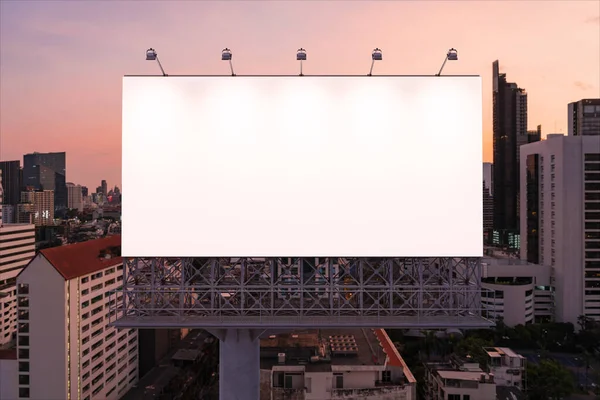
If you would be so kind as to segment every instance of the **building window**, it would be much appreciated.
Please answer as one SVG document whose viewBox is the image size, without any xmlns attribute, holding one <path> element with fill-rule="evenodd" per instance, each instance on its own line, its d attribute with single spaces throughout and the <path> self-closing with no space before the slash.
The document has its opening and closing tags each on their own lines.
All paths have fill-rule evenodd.
<svg viewBox="0 0 600 400">
<path fill-rule="evenodd" d="M 25 388 L 21 387 L 20 389 L 19 387 L 19 397 L 22 398 L 29 398 L 30 396 L 30 390 L 29 388 Z"/>
<path fill-rule="evenodd" d="M 461 395 L 459 394 L 448 394 L 448 400 L 461 400 Z"/>
</svg>

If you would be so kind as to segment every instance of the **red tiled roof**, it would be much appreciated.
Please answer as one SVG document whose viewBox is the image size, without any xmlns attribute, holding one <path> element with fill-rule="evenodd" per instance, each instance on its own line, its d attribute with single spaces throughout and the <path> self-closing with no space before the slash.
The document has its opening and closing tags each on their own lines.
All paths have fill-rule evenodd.
<svg viewBox="0 0 600 400">
<path fill-rule="evenodd" d="M 388 365 L 395 367 L 399 367 L 403 369 L 403 373 L 405 377 L 409 383 L 415 383 L 416 381 L 410 370 L 400 355 L 396 347 L 389 337 L 384 329 L 375 329 L 374 332 L 383 347 L 384 351 L 388 358 Z"/>
<path fill-rule="evenodd" d="M 62 275 L 65 280 L 69 280 L 99 271 L 122 263 L 122 257 L 113 256 L 112 258 L 108 259 L 100 257 L 101 251 L 107 251 L 111 247 L 121 247 L 121 235 L 115 235 L 99 239 L 41 250 L 40 252 L 57 271 Z"/>
<path fill-rule="evenodd" d="M 382 329 L 375 329 L 375 333 L 379 341 L 382 345 L 385 352 L 389 360 L 388 364 L 395 367 L 401 367 L 403 366 L 401 361 L 397 354 L 397 351 L 394 344 L 390 339 L 386 332 Z"/>
</svg>

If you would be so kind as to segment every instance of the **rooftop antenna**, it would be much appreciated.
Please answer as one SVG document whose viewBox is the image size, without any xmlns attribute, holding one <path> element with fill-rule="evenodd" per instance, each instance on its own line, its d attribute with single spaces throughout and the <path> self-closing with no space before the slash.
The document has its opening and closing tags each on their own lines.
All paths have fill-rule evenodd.
<svg viewBox="0 0 600 400">
<path fill-rule="evenodd" d="M 437 76 L 441 76 L 441 74 L 445 65 L 448 60 L 453 61 L 457 61 L 458 57 L 457 50 L 453 48 L 450 48 L 447 53 L 443 63 L 439 71 L 436 75 Z"/>
<path fill-rule="evenodd" d="M 231 76 L 236 76 L 232 65 L 232 53 L 230 49 L 226 48 L 222 50 L 222 61 L 229 61 L 230 68 L 231 72 Z"/>
<path fill-rule="evenodd" d="M 300 72 L 299 76 L 303 76 L 302 66 L 302 62 L 305 61 L 306 61 L 306 50 L 302 48 L 301 48 L 297 50 L 296 59 L 298 61 L 300 61 Z"/>
<path fill-rule="evenodd" d="M 163 76 L 167 76 L 159 60 L 157 53 L 153 48 L 149 48 L 146 52 L 146 60 L 148 61 L 152 61 L 156 60 L 159 66 Z"/>
<path fill-rule="evenodd" d="M 382 53 L 381 49 L 377 48 L 375 48 L 372 52 L 372 62 L 370 70 L 368 76 L 372 76 L 372 72 L 374 67 L 375 61 L 381 61 L 382 59 Z"/>
</svg>

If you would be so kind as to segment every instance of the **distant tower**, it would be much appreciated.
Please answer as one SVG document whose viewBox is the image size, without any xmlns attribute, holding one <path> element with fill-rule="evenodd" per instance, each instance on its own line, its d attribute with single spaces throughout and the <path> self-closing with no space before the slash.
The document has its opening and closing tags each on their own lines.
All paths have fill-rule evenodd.
<svg viewBox="0 0 600 400">
<path fill-rule="evenodd" d="M 56 210 L 62 210 L 67 208 L 66 169 L 66 152 L 50 153 L 35 153 L 24 155 L 23 170 L 23 181 L 22 186 L 26 187 L 30 186 L 37 190 L 53 191 L 54 195 L 53 202 Z"/>
<path fill-rule="evenodd" d="M 101 183 L 101 187 L 102 193 L 106 196 L 108 193 L 107 184 L 106 180 L 102 180 Z"/>
<path fill-rule="evenodd" d="M 583 99 L 579 101 L 568 104 L 568 136 L 596 136 L 600 135 L 600 98 L 598 99 Z"/>
<path fill-rule="evenodd" d="M 493 186 L 494 216 L 493 220 L 494 230 L 498 231 L 501 236 L 512 233 L 519 233 L 519 147 L 536 138 L 528 134 L 527 127 L 527 93 L 515 83 L 507 83 L 506 74 L 499 72 L 499 63 L 496 59 L 493 64 L 493 147 L 494 161 Z"/>
</svg>

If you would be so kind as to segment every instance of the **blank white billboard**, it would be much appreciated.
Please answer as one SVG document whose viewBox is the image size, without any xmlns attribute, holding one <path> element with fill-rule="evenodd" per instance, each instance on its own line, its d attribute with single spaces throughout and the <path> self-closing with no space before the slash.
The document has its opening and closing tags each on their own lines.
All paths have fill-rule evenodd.
<svg viewBox="0 0 600 400">
<path fill-rule="evenodd" d="M 123 84 L 123 166 L 122 255 L 145 257 L 246 257 L 321 256 L 352 257 L 481 257 L 483 248 L 482 171 L 482 90 L 480 77 L 340 76 L 207 76 L 183 77 L 125 77 Z"/>
</svg>

